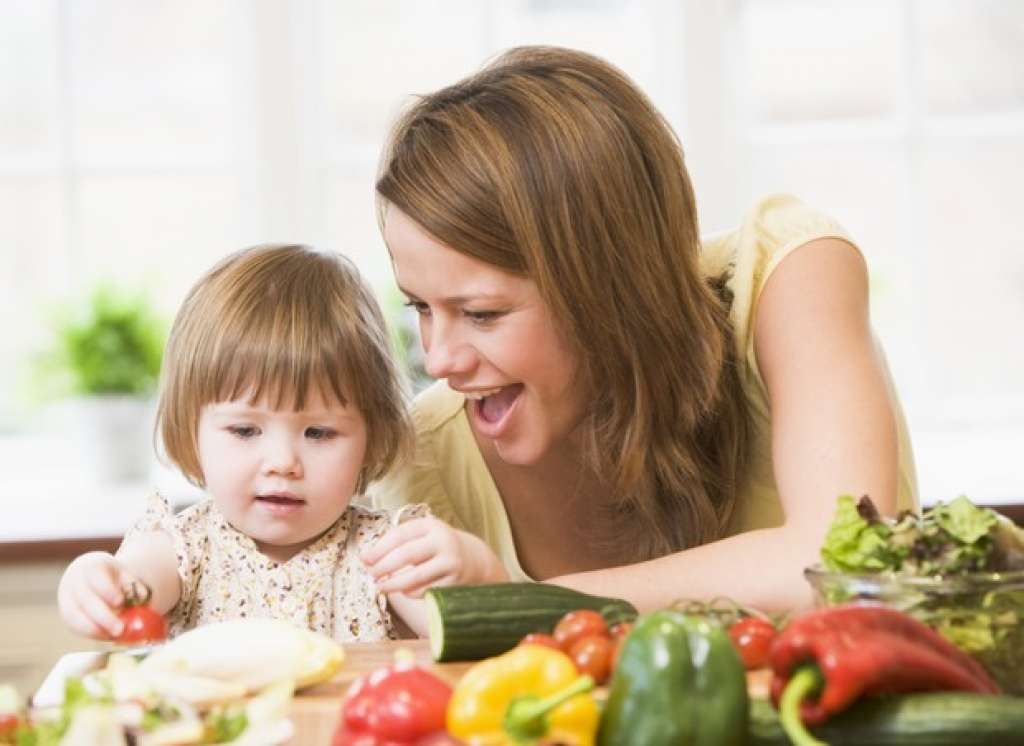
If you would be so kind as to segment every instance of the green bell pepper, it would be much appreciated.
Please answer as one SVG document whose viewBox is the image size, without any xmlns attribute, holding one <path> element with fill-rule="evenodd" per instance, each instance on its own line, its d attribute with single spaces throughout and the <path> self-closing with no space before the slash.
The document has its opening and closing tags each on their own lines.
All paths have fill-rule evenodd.
<svg viewBox="0 0 1024 746">
<path fill-rule="evenodd" d="M 641 617 L 623 644 L 612 680 L 598 735 L 598 746 L 737 746 L 745 742 L 749 717 L 745 669 L 727 633 L 712 620 L 671 610 L 661 610 Z"/>
</svg>

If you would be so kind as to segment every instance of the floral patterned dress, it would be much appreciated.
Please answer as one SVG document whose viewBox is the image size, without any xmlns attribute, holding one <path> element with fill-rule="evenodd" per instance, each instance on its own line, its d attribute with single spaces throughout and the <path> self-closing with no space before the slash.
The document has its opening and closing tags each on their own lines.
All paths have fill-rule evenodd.
<svg viewBox="0 0 1024 746">
<path fill-rule="evenodd" d="M 232 527 L 209 498 L 174 515 L 168 501 L 155 492 L 150 498 L 145 515 L 132 526 L 125 538 L 141 532 L 161 531 L 169 535 L 174 546 L 181 585 L 181 598 L 167 616 L 170 637 L 203 624 L 244 617 L 268 617 L 285 620 L 343 641 L 373 641 L 398 637 L 384 594 L 380 593 L 357 554 L 378 539 L 392 526 L 409 519 L 429 515 L 426 505 L 413 505 L 396 512 L 351 505 L 325 534 L 286 562 L 275 562 L 259 552 L 253 539 Z"/>
</svg>

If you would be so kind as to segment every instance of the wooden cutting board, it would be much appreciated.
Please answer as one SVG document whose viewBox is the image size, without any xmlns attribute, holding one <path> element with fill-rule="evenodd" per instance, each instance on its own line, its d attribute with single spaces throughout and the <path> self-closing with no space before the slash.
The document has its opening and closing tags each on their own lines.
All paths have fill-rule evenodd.
<svg viewBox="0 0 1024 746">
<path fill-rule="evenodd" d="M 295 728 L 295 736 L 291 742 L 293 746 L 328 746 L 339 718 L 341 700 L 348 688 L 358 676 L 393 662 L 396 651 L 403 648 L 412 652 L 417 663 L 431 670 L 454 686 L 473 663 L 469 662 L 436 664 L 432 661 L 427 640 L 407 640 L 370 643 L 349 643 L 344 645 L 346 658 L 342 668 L 331 680 L 297 693 L 292 705 L 291 715 Z M 763 669 L 747 673 L 748 691 L 752 697 L 767 698 L 771 671 Z"/>
<path fill-rule="evenodd" d="M 429 669 L 454 686 L 460 678 L 473 664 L 469 662 L 437 664 L 433 663 L 427 640 L 404 640 L 367 643 L 344 643 L 345 660 L 341 669 L 331 680 L 298 692 L 293 701 L 291 715 L 295 728 L 295 735 L 290 743 L 294 746 L 329 746 L 339 716 L 341 700 L 350 685 L 361 675 L 393 662 L 396 651 L 406 649 L 412 653 L 417 663 Z"/>
</svg>

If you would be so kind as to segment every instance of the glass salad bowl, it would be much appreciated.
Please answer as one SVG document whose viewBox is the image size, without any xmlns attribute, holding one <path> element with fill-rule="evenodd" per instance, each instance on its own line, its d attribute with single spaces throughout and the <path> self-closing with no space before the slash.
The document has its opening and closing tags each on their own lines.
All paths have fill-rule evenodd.
<svg viewBox="0 0 1024 746">
<path fill-rule="evenodd" d="M 847 603 L 880 603 L 907 613 L 931 627 L 978 660 L 1007 694 L 1024 695 L 1024 570 L 1001 572 L 980 572 L 941 576 L 915 576 L 889 572 L 862 574 L 829 571 L 819 564 L 806 569 L 803 573 L 813 588 L 815 606 L 824 607 Z"/>
</svg>

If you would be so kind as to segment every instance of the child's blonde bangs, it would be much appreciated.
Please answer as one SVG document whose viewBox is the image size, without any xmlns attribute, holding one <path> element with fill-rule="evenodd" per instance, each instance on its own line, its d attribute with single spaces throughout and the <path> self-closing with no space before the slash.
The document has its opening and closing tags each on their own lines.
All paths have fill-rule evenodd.
<svg viewBox="0 0 1024 746">
<path fill-rule="evenodd" d="M 251 403 L 263 402 L 275 409 L 300 410 L 304 408 L 314 387 L 327 403 L 348 406 L 352 398 L 344 393 L 341 382 L 352 379 L 353 373 L 343 354 L 339 356 L 338 347 L 344 341 L 338 339 L 338 327 L 299 329 L 272 324 L 238 335 L 239 330 L 225 330 L 219 343 L 214 346 L 214 358 L 207 364 L 211 371 L 208 390 L 204 393 L 202 405 L 212 402 L 246 399 Z M 300 326 L 305 319 L 297 319 Z"/>
<path fill-rule="evenodd" d="M 367 426 L 366 480 L 380 477 L 406 447 L 410 434 L 402 382 L 392 362 L 382 316 L 370 291 L 364 286 L 352 264 L 338 255 L 320 253 L 300 246 L 269 246 L 252 248 L 230 257 L 196 285 L 178 315 L 167 348 L 157 426 L 167 455 L 196 484 L 203 485 L 197 442 L 199 416 L 207 404 L 244 398 L 252 402 L 264 402 L 273 408 L 304 409 L 314 389 L 326 402 L 359 408 Z"/>
</svg>

